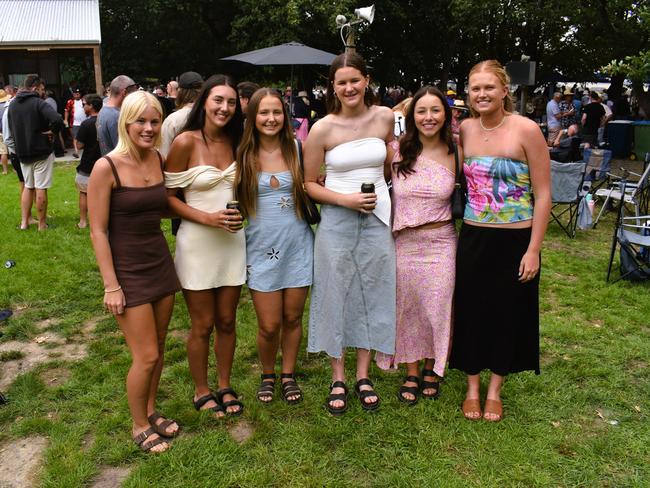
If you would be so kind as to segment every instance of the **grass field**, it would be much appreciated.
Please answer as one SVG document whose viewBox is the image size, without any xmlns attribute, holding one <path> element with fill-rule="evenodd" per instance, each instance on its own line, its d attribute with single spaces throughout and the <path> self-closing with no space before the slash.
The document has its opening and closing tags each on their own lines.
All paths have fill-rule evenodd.
<svg viewBox="0 0 650 488">
<path fill-rule="evenodd" d="M 123 486 L 206 487 L 434 486 L 449 487 L 650 487 L 650 285 L 604 282 L 614 216 L 608 215 L 596 231 L 581 232 L 571 241 L 552 223 L 544 246 L 541 288 L 541 376 L 525 373 L 507 379 L 503 392 L 505 419 L 497 424 L 464 421 L 459 409 L 464 393 L 464 377 L 456 371 L 449 371 L 439 400 L 406 407 L 395 398 L 403 373 L 383 373 L 374 367 L 371 374 L 383 402 L 379 412 L 367 415 L 353 398 L 348 414 L 333 419 L 322 407 L 330 378 L 327 358 L 300 352 L 298 369 L 306 400 L 298 406 L 288 406 L 278 399 L 266 406 L 254 400 L 260 374 L 255 345 L 256 320 L 248 292 L 243 293 L 238 316 L 238 341 L 232 382 L 246 405 L 244 417 L 220 422 L 196 413 L 191 404 L 193 388 L 187 365 L 183 336 L 190 322 L 182 297 L 178 295 L 168 343 L 158 406 L 182 425 L 183 432 L 166 454 L 145 456 L 130 441 L 130 422 L 123 383 L 130 359 L 113 319 L 101 309 L 102 286 L 86 230 L 77 230 L 77 194 L 74 188 L 74 165 L 56 167 L 54 188 L 50 192 L 50 216 L 54 227 L 43 233 L 19 230 L 18 186 L 14 175 L 0 177 L 0 261 L 16 260 L 14 269 L 0 268 L 0 308 L 13 308 L 15 316 L 0 325 L 0 343 L 18 339 L 28 344 L 47 332 L 60 334 L 67 344 L 87 343 L 88 357 L 72 363 L 54 353 L 50 359 L 17 379 L 6 392 L 11 401 L 0 409 L 0 447 L 13 440 L 34 435 L 46 436 L 49 441 L 36 486 L 77 487 L 89 486 L 103 466 L 128 466 L 132 469 Z M 0 356 L 0 368 L 21 359 L 21 351 Z M 85 324 L 98 323 L 89 334 Z M 492 313 L 508 313 L 496 306 Z"/>
</svg>

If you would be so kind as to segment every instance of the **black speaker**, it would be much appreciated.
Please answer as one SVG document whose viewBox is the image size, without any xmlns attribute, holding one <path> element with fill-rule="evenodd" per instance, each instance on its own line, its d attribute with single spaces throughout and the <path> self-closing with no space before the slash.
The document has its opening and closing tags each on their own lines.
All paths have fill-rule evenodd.
<svg viewBox="0 0 650 488">
<path fill-rule="evenodd" d="M 511 79 L 511 84 L 531 86 L 535 84 L 535 78 L 536 62 L 532 61 L 527 62 L 511 62 L 506 65 L 506 69 Z"/>
</svg>

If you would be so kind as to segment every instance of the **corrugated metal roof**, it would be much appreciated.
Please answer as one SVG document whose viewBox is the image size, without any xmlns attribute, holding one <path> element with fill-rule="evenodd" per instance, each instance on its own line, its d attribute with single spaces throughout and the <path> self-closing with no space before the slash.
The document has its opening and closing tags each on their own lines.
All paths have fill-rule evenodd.
<svg viewBox="0 0 650 488">
<path fill-rule="evenodd" d="M 99 7 L 99 0 L 0 0 L 0 45 L 45 45 L 68 44 L 101 44 L 101 37 Z"/>
</svg>

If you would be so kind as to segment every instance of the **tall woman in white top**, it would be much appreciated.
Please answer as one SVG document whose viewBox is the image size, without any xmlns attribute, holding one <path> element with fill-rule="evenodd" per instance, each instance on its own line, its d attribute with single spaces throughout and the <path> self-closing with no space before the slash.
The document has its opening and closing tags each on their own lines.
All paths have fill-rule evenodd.
<svg viewBox="0 0 650 488">
<path fill-rule="evenodd" d="M 235 328 L 236 312 L 241 286 L 245 282 L 246 268 L 245 235 L 241 229 L 242 217 L 236 209 L 226 210 L 226 204 L 234 197 L 235 155 L 242 131 L 242 115 L 235 84 L 228 76 L 216 75 L 206 80 L 189 116 L 183 132 L 173 141 L 167 160 L 165 176 L 170 208 L 183 219 L 177 235 L 175 262 L 192 323 L 187 343 L 189 366 L 195 385 L 194 405 L 197 410 L 211 410 L 217 416 L 242 414 L 243 406 L 229 385 L 236 340 Z M 207 376 L 209 342 L 212 330 L 216 328 L 215 349 L 218 373 L 218 389 L 215 395 L 209 390 Z M 185 203 L 176 197 L 179 187 L 184 191 Z"/>
<path fill-rule="evenodd" d="M 393 139 L 394 118 L 390 109 L 373 105 L 366 65 L 360 55 L 346 53 L 335 58 L 330 68 L 327 98 L 329 114 L 314 125 L 305 145 L 305 187 L 309 195 L 321 204 L 322 219 L 316 234 L 314 258 L 314 276 L 310 312 L 308 351 L 313 352 L 325 351 L 332 359 L 332 383 L 326 407 L 334 415 L 342 414 L 347 408 L 347 389 L 345 382 L 343 356 L 345 347 L 357 348 L 356 391 L 364 410 L 375 410 L 380 404 L 368 375 L 372 349 L 387 354 L 394 353 L 395 331 L 395 254 L 390 228 L 390 199 L 384 177 L 386 142 Z M 326 183 L 324 188 L 317 181 L 322 162 L 326 163 Z M 360 191 L 362 183 L 374 183 L 374 192 L 364 193 Z"/>
</svg>

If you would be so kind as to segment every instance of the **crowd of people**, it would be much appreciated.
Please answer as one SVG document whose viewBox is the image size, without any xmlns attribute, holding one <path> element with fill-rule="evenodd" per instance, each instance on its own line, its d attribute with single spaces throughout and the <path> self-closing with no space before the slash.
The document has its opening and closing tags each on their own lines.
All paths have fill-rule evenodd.
<svg viewBox="0 0 650 488">
<path fill-rule="evenodd" d="M 331 382 L 324 406 L 333 416 L 346 413 L 350 400 L 344 360 L 346 348 L 357 351 L 353 389 L 363 410 L 377 411 L 382 399 L 369 374 L 373 356 L 380 370 L 406 366 L 406 375 L 396 397 L 406 404 L 439 397 L 447 366 L 467 374 L 467 392 L 461 410 L 467 420 L 500 421 L 503 417 L 501 390 L 506 375 L 527 370 L 539 373 L 539 328 L 538 293 L 541 247 L 550 211 L 550 163 L 543 134 L 536 123 L 514 113 L 507 74 L 497 61 L 482 61 L 469 72 L 468 107 L 432 86 L 423 86 L 399 110 L 403 123 L 396 137 L 398 119 L 392 109 L 375 104 L 365 61 L 355 52 L 336 56 L 330 67 L 325 101 L 327 113 L 305 134 L 293 106 L 303 96 L 235 81 L 223 74 L 205 79 L 190 71 L 179 76 L 174 111 L 167 116 L 158 96 L 139 89 L 130 77 L 120 75 L 111 82 L 109 98 L 100 109 L 97 95 L 81 97 L 88 120 L 80 123 L 75 138 L 85 153 L 94 146 L 91 165 L 79 165 L 76 185 L 86 195 L 91 237 L 104 286 L 104 305 L 115 317 L 133 357 L 126 384 L 134 440 L 144 451 L 164 452 L 181 429 L 177 422 L 156 411 L 156 397 L 163 364 L 166 335 L 176 292 L 183 291 L 191 322 L 186 352 L 194 385 L 193 407 L 218 418 L 243 414 L 245 406 L 231 383 L 236 339 L 237 308 L 243 284 L 248 284 L 258 322 L 257 343 L 262 372 L 256 398 L 265 404 L 273 402 L 278 382 L 281 399 L 294 406 L 305 397 L 295 375 L 302 334 L 303 309 L 311 286 L 307 351 L 331 357 Z M 40 120 L 36 134 L 49 144 L 64 121 L 45 107 L 37 92 L 43 87 L 36 76 L 19 92 L 49 118 Z M 52 173 L 49 158 L 25 159 L 20 144 L 14 144 L 24 174 Z M 179 218 L 173 259 L 159 223 L 164 216 Z M 20 100 L 7 109 L 12 136 L 18 141 L 25 130 L 20 123 Z M 466 182 L 464 214 L 452 216 L 452 199 L 462 175 Z M 212 331 L 217 368 L 216 391 L 211 390 L 208 363 Z M 492 372 L 484 401 L 480 393 L 480 372 Z M 47 188 L 47 181 L 35 185 L 29 175 L 24 187 Z M 283 352 L 278 378 L 276 364 L 279 349 Z M 314 202 L 320 204 L 320 214 L 314 217 Z M 457 236 L 455 218 L 463 219 Z"/>
</svg>

